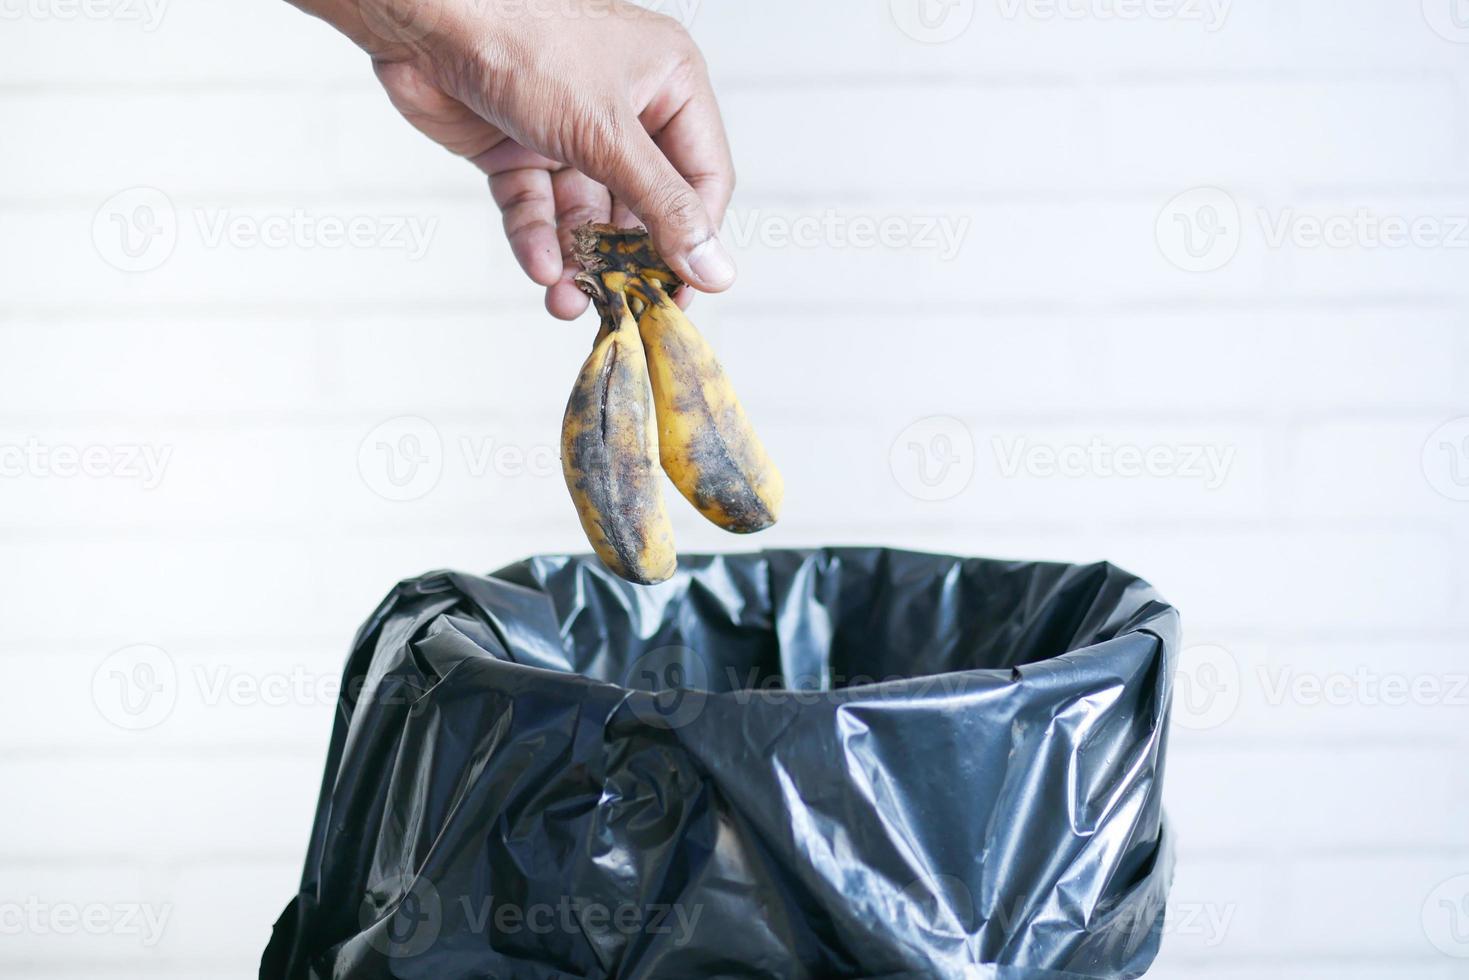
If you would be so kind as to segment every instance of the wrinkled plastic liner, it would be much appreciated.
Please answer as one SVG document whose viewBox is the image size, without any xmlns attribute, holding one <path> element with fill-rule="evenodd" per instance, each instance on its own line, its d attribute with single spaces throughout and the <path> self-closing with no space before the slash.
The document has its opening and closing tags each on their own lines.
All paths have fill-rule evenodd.
<svg viewBox="0 0 1469 980">
<path fill-rule="evenodd" d="M 872 548 L 683 557 L 675 579 L 650 589 L 621 582 L 589 557 L 538 557 L 483 578 L 444 571 L 399 584 L 361 629 L 349 661 L 300 891 L 281 916 L 261 965 L 262 978 L 499 978 L 996 978 L 1134 977 L 1145 971 L 1157 952 L 1173 861 L 1160 801 L 1178 616 L 1146 583 L 1114 567 L 963 559 Z"/>
</svg>

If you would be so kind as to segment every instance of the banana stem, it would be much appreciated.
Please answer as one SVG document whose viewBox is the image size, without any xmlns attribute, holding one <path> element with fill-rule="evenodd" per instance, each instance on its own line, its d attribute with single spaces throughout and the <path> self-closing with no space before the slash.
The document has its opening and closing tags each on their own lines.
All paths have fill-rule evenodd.
<svg viewBox="0 0 1469 980">
<path fill-rule="evenodd" d="M 605 224 L 587 224 L 574 231 L 573 254 L 586 273 L 604 278 L 609 273 L 620 273 L 629 279 L 640 279 L 661 283 L 670 291 L 683 285 L 682 281 L 661 258 L 646 231 L 640 228 L 620 228 Z"/>
</svg>

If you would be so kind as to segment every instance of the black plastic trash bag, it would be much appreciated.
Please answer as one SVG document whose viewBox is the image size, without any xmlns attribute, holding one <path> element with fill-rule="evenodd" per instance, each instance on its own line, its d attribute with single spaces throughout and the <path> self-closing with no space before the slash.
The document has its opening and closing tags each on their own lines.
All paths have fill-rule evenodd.
<svg viewBox="0 0 1469 980">
<path fill-rule="evenodd" d="M 836 549 L 682 558 L 676 578 L 655 588 L 625 584 L 588 557 L 539 557 L 486 577 L 441 572 L 400 584 L 360 630 L 349 664 L 301 888 L 275 927 L 260 973 L 269 980 L 653 978 L 1050 978 L 1139 976 L 1156 956 L 1173 859 L 1160 802 L 1178 616 L 1147 584 L 1117 568 L 953 558 L 876 549 Z"/>
</svg>

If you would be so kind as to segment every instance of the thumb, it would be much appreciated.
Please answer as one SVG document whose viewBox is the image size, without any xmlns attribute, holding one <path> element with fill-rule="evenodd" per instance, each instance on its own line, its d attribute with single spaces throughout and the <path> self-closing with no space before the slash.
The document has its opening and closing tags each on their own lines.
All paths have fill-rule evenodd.
<svg viewBox="0 0 1469 980">
<path fill-rule="evenodd" d="M 721 292 L 732 284 L 736 275 L 734 261 L 717 236 L 717 230 L 700 196 L 667 158 L 638 120 L 632 119 L 619 128 L 625 137 L 614 145 L 614 154 L 604 165 L 583 169 L 589 176 L 603 184 L 646 225 L 662 258 L 687 284 L 706 292 Z"/>
</svg>

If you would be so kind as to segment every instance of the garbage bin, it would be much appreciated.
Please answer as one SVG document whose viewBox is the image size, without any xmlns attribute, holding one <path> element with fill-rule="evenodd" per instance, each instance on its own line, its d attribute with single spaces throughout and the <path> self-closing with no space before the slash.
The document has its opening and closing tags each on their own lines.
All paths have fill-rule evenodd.
<svg viewBox="0 0 1469 980">
<path fill-rule="evenodd" d="M 676 578 L 653 588 L 623 583 L 590 557 L 538 556 L 485 577 L 443 571 L 399 584 L 360 630 L 350 659 L 300 890 L 281 916 L 261 963 L 261 978 L 434 978 L 642 980 L 701 978 L 1137 977 L 1156 956 L 1173 856 L 1160 801 L 1178 623 L 1176 613 L 1148 584 L 1106 563 L 1082 566 L 939 556 L 883 549 L 837 548 L 681 558 Z"/>
</svg>

